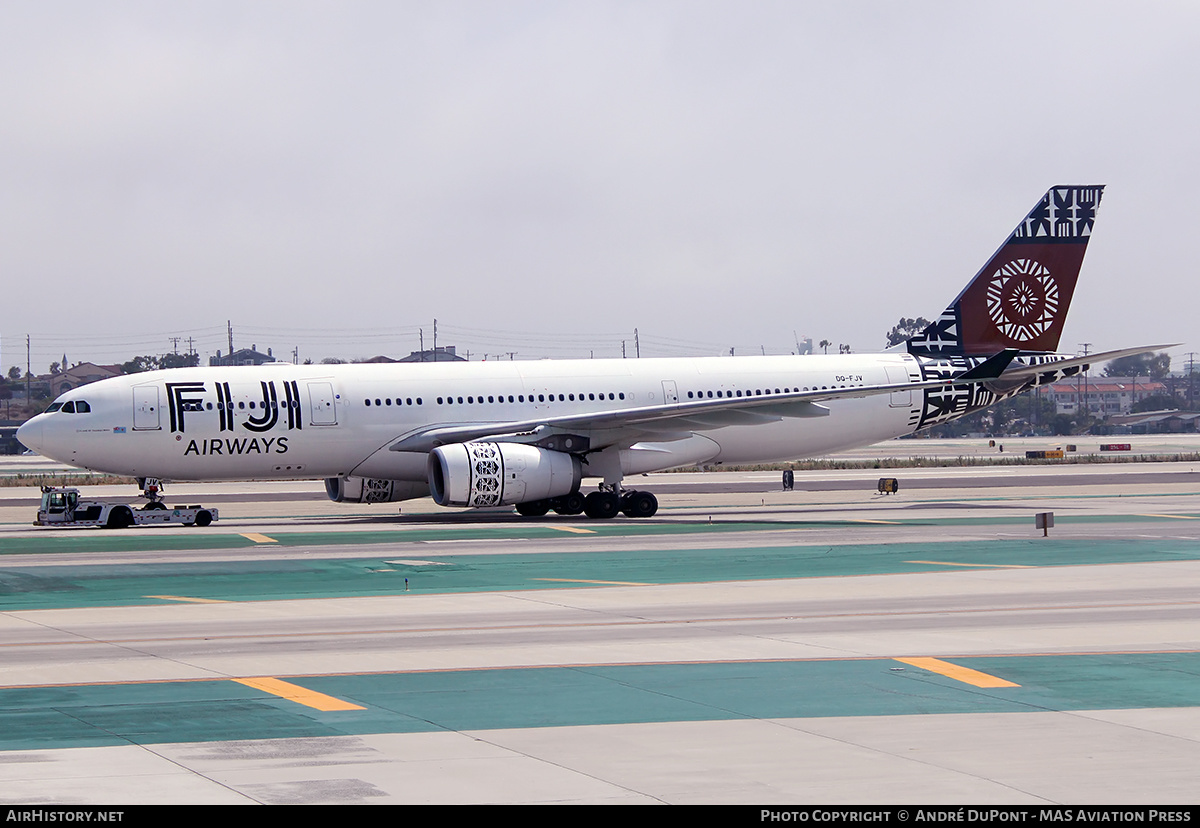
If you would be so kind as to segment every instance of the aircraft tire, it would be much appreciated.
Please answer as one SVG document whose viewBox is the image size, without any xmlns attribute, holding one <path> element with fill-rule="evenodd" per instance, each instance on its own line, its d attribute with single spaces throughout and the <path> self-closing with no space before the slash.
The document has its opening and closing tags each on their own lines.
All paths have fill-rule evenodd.
<svg viewBox="0 0 1200 828">
<path fill-rule="evenodd" d="M 527 517 L 540 517 L 545 515 L 550 509 L 550 500 L 537 500 L 516 504 L 516 511 L 521 515 Z"/>
<path fill-rule="evenodd" d="M 651 517 L 657 512 L 658 506 L 657 498 L 652 493 L 644 491 L 633 491 L 622 498 L 622 511 L 626 516 L 634 518 L 646 518 Z"/>
<path fill-rule="evenodd" d="M 558 515 L 571 516 L 582 514 L 585 506 L 585 499 L 583 494 L 579 492 L 572 492 L 574 493 L 551 499 L 551 507 Z"/>
<path fill-rule="evenodd" d="M 616 516 L 620 511 L 620 498 L 615 492 L 602 492 L 598 491 L 589 493 L 585 498 L 584 513 L 591 519 L 610 519 Z"/>
</svg>

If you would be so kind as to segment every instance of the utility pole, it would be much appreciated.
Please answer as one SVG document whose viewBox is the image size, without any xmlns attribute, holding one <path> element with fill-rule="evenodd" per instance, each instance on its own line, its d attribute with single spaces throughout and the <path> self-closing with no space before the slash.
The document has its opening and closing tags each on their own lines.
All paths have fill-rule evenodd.
<svg viewBox="0 0 1200 828">
<path fill-rule="evenodd" d="M 27 413 L 31 408 L 31 352 L 30 337 L 27 333 L 27 360 L 26 383 L 26 403 Z"/>
<path fill-rule="evenodd" d="M 1083 384 L 1082 401 L 1082 405 L 1086 414 L 1090 417 L 1090 410 L 1087 397 L 1088 392 L 1087 381 L 1087 366 L 1080 376 Z M 1081 343 L 1081 347 L 1083 351 L 1083 356 L 1089 355 L 1089 348 L 1092 343 L 1087 343 Z M 1077 380 L 1077 395 L 1079 394 L 1078 389 L 1079 383 Z"/>
<path fill-rule="evenodd" d="M 173 342 L 173 351 L 174 355 L 178 356 L 178 344 L 182 338 L 177 336 L 175 337 L 168 337 L 169 340 Z"/>
<path fill-rule="evenodd" d="M 231 320 L 227 320 L 228 345 L 230 358 L 232 358 L 234 348 L 233 343 L 233 333 L 232 329 Z"/>
<path fill-rule="evenodd" d="M 636 327 L 634 331 L 635 337 L 635 358 L 640 358 L 640 345 L 638 329 Z"/>
<path fill-rule="evenodd" d="M 1187 405 L 1189 409 L 1192 409 L 1195 398 L 1195 352 L 1188 352 L 1188 378 Z"/>
<path fill-rule="evenodd" d="M 436 362 L 437 340 L 437 322 L 436 317 L 433 321 L 433 344 L 434 358 Z"/>
</svg>

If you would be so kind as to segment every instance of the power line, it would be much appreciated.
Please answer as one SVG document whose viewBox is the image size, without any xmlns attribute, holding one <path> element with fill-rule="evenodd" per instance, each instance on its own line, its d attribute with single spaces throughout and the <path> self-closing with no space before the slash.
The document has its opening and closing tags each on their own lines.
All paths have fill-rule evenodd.
<svg viewBox="0 0 1200 828">
<path fill-rule="evenodd" d="M 234 322 L 231 318 L 226 324 L 164 331 L 126 331 L 110 334 L 80 334 L 76 332 L 31 331 L 31 358 L 38 363 L 55 358 L 64 351 L 77 355 L 80 360 L 107 364 L 122 362 L 139 355 L 159 355 L 179 348 L 179 342 L 187 342 L 189 354 L 210 355 L 232 346 Z M 327 357 L 365 358 L 382 353 L 402 354 L 424 348 L 422 325 L 401 325 L 385 328 L 300 328 L 236 323 L 237 339 L 245 347 L 262 344 L 281 352 L 305 353 L 315 359 Z M 619 358 L 625 350 L 630 333 L 595 331 L 545 332 L 500 329 L 448 324 L 439 319 L 437 325 L 441 341 L 455 344 L 461 352 L 490 353 L 523 354 L 527 358 Z M 641 346 L 645 344 L 648 357 L 716 356 L 729 353 L 730 343 L 641 333 L 639 325 L 632 338 L 632 356 L 640 356 Z M 776 343 L 769 347 L 757 341 L 753 343 L 734 343 L 735 353 L 792 354 L 792 344 Z"/>
</svg>

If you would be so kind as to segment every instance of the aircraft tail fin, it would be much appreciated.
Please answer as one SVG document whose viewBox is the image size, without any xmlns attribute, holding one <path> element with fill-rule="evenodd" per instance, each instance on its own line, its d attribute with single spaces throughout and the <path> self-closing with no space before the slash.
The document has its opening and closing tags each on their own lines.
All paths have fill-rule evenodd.
<svg viewBox="0 0 1200 828">
<path fill-rule="evenodd" d="M 1052 352 L 1056 351 L 1104 187 L 1100 185 L 1052 187 L 939 318 L 905 344 L 909 353 L 931 356 L 990 356 L 1007 348 L 1024 352 Z"/>
</svg>

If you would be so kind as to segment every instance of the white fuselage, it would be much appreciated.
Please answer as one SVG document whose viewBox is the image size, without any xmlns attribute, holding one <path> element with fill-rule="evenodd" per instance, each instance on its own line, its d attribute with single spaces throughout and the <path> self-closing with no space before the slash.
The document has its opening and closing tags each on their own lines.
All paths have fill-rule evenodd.
<svg viewBox="0 0 1200 828">
<path fill-rule="evenodd" d="M 714 358 L 310 365 L 276 364 L 155 371 L 105 380 L 65 393 L 55 407 L 22 426 L 19 436 L 23 443 L 61 462 L 106 473 L 173 480 L 215 481 L 254 478 L 322 478 L 349 476 L 417 481 L 426 479 L 427 452 L 390 450 L 399 440 L 432 427 L 514 422 L 712 399 L 786 393 L 803 390 L 917 382 L 920 374 L 913 357 L 902 353 L 889 354 Z M 731 411 L 724 424 L 659 435 L 647 432 L 638 443 L 621 447 L 622 473 L 631 474 L 699 463 L 749 463 L 795 459 L 880 441 L 914 431 L 921 392 L 904 390 L 868 397 L 827 401 L 828 416 L 785 417 L 741 426 Z"/>
</svg>

